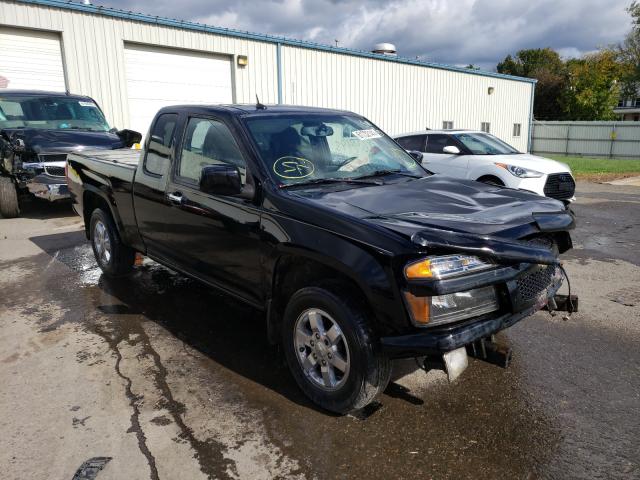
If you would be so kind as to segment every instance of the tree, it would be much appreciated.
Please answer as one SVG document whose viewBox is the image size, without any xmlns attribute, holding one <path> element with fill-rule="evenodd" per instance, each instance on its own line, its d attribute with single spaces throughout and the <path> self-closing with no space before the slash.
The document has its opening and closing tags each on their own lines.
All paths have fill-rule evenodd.
<svg viewBox="0 0 640 480">
<path fill-rule="evenodd" d="M 561 103 L 564 114 L 569 120 L 610 120 L 616 117 L 613 110 L 617 103 L 620 96 L 620 88 L 619 79 L 625 75 L 626 66 L 618 61 L 616 52 L 609 49 L 603 49 L 596 53 L 588 55 L 580 59 L 571 59 L 566 62 L 566 67 L 568 71 L 568 85 L 562 96 Z"/>
<path fill-rule="evenodd" d="M 634 98 L 640 91 L 640 3 L 634 0 L 627 10 L 632 18 L 632 28 L 623 41 L 617 48 L 617 55 L 618 61 L 625 65 L 625 70 L 621 79 L 621 93 L 623 98 Z"/>
<path fill-rule="evenodd" d="M 568 81 L 567 71 L 564 63 L 557 52 L 549 48 L 519 50 L 513 58 L 510 54 L 496 66 L 498 72 L 512 75 L 537 79 L 534 101 L 534 117 L 538 119 L 555 120 L 564 118 L 562 103 L 563 94 L 566 89 Z"/>
</svg>

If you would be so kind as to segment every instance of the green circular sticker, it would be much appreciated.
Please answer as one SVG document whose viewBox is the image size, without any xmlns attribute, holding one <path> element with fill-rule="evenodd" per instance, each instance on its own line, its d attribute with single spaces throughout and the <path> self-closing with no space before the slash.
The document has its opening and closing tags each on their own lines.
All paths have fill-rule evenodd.
<svg viewBox="0 0 640 480">
<path fill-rule="evenodd" d="M 307 177 L 313 174 L 315 169 L 314 164 L 309 160 L 302 158 L 290 156 L 285 156 L 276 160 L 273 165 L 273 170 L 279 177 L 287 179 L 298 179 Z"/>
</svg>

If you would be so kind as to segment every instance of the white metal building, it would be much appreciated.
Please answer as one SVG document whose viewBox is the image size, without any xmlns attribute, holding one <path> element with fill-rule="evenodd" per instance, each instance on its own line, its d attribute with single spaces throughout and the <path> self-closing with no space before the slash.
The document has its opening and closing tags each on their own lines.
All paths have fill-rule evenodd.
<svg viewBox="0 0 640 480">
<path fill-rule="evenodd" d="M 161 106 L 179 103 L 253 103 L 258 95 L 262 103 L 281 103 L 338 108 L 354 111 L 367 117 L 391 134 L 449 125 L 453 128 L 480 129 L 485 122 L 491 132 L 523 151 L 528 149 L 535 80 L 455 67 L 271 36 L 232 30 L 62 0 L 0 0 L 0 87 L 56 90 L 89 95 L 99 103 L 113 126 L 146 132 L 153 114 Z"/>
</svg>

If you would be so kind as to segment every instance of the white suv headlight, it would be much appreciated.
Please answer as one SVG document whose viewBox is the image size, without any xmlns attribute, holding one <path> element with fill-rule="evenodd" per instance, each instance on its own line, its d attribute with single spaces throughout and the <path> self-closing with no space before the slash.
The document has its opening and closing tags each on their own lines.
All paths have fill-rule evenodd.
<svg viewBox="0 0 640 480">
<path fill-rule="evenodd" d="M 513 165 L 510 165 L 502 163 L 495 163 L 496 166 L 503 168 L 513 175 L 520 178 L 536 178 L 543 177 L 544 173 L 530 169 Z"/>
</svg>

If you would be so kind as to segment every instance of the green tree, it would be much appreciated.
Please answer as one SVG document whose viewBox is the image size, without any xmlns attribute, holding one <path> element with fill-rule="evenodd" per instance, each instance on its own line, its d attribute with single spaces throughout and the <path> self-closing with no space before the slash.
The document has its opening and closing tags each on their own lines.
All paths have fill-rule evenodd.
<svg viewBox="0 0 640 480">
<path fill-rule="evenodd" d="M 605 120 L 616 119 L 613 110 L 617 103 L 620 95 L 620 79 L 625 73 L 625 66 L 618 61 L 617 52 L 607 49 L 603 49 L 596 53 L 588 55 L 580 59 L 571 59 L 566 62 L 566 67 L 568 71 L 568 85 L 562 96 L 561 104 L 565 117 L 572 120 Z"/>
<path fill-rule="evenodd" d="M 634 0 L 627 10 L 632 18 L 632 28 L 623 41 L 617 48 L 617 55 L 618 61 L 625 65 L 621 79 L 621 95 L 625 98 L 634 98 L 640 91 L 640 3 Z"/>
<path fill-rule="evenodd" d="M 563 96 L 567 86 L 568 78 L 566 67 L 563 61 L 557 52 L 550 48 L 522 49 L 513 57 L 509 55 L 497 65 L 497 71 L 501 73 L 537 79 L 534 100 L 534 117 L 538 119 L 551 120 L 564 119 L 564 113 L 562 107 Z"/>
</svg>

